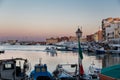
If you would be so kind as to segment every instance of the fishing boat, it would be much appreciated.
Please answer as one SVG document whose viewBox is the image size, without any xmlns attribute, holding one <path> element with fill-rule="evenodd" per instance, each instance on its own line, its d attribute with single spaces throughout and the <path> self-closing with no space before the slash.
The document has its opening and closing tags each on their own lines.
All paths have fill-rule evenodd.
<svg viewBox="0 0 120 80">
<path fill-rule="evenodd" d="M 34 67 L 34 69 L 30 74 L 30 75 L 29 79 L 32 80 L 54 80 L 54 79 L 51 73 L 48 71 L 47 66 L 48 65 L 44 64 L 38 63 L 40 64 L 36 64 Z"/>
<path fill-rule="evenodd" d="M 53 76 L 54 76 L 56 80 L 77 80 L 77 64 L 59 64 L 55 67 L 57 68 L 53 71 Z M 67 66 L 71 66 L 69 67 L 76 69 L 72 72 L 71 72 L 65 69 L 64 66 L 66 67 Z"/>
<path fill-rule="evenodd" d="M 27 59 L 19 58 L 15 58 L 11 59 L 6 59 L 0 60 L 0 80 L 27 80 L 28 78 L 27 74 L 26 73 L 28 69 L 29 68 Z"/>
<path fill-rule="evenodd" d="M 116 65 L 115 65 L 108 67 L 102 69 L 100 75 L 99 73 L 100 80 L 119 80 L 120 78 L 120 64 Z"/>
</svg>

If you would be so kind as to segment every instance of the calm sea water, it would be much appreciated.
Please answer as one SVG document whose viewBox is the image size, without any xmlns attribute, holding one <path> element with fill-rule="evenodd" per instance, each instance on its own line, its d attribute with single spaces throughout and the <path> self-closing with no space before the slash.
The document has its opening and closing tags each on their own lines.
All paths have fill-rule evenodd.
<svg viewBox="0 0 120 80">
<path fill-rule="evenodd" d="M 78 61 L 78 53 L 76 52 L 65 52 L 57 51 L 57 55 L 51 54 L 44 51 L 47 46 L 43 46 L 37 45 L 31 46 L 15 45 L 4 45 L 2 46 L 5 51 L 5 53 L 0 55 L 0 59 L 4 59 L 17 58 L 24 58 L 28 59 L 29 63 L 30 61 L 31 66 L 31 70 L 33 69 L 35 64 L 39 63 L 39 59 L 42 58 L 42 63 L 43 63 L 47 64 L 49 71 L 52 72 L 55 70 L 57 64 L 74 64 L 76 63 L 77 65 Z M 95 63 L 96 67 L 102 68 L 102 66 L 108 66 L 108 64 L 112 64 L 111 65 L 114 63 L 119 64 L 120 62 L 120 57 L 118 56 L 109 56 L 105 57 L 104 55 L 100 56 L 97 56 L 92 53 L 90 53 L 84 52 L 83 54 L 83 58 L 84 56 L 82 63 L 83 61 L 83 65 L 85 73 L 88 73 L 88 69 L 89 65 L 93 62 Z M 69 67 L 68 69 L 70 69 Z"/>
</svg>

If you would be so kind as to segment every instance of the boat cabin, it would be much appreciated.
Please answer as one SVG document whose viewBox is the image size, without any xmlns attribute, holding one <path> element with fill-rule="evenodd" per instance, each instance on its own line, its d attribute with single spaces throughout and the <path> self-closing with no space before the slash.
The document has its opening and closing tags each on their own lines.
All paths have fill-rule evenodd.
<svg viewBox="0 0 120 80">
<path fill-rule="evenodd" d="M 13 59 L 8 59 L 0 60 L 0 80 L 26 80 L 27 77 L 26 72 L 27 68 L 28 68 L 26 64 L 27 64 L 27 59 L 17 58 Z M 25 64 L 21 64 L 21 60 L 22 62 Z"/>
</svg>

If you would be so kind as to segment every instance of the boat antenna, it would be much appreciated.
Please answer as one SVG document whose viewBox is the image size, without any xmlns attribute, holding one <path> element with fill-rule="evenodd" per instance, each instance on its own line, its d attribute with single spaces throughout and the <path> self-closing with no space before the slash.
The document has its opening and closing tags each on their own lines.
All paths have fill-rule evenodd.
<svg viewBox="0 0 120 80">
<path fill-rule="evenodd" d="M 39 64 L 41 64 L 42 58 L 39 58 Z"/>
<path fill-rule="evenodd" d="M 92 65 L 95 65 L 94 62 L 95 61 L 92 61 Z"/>
</svg>

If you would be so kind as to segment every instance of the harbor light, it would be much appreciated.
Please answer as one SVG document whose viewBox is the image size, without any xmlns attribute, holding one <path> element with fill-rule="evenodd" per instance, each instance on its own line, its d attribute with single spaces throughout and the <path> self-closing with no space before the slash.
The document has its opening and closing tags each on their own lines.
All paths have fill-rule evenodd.
<svg viewBox="0 0 120 80">
<path fill-rule="evenodd" d="M 82 31 L 78 28 L 77 32 L 76 30 L 76 35 L 78 38 L 79 41 L 80 37 L 82 37 Z"/>
</svg>

